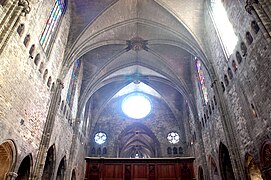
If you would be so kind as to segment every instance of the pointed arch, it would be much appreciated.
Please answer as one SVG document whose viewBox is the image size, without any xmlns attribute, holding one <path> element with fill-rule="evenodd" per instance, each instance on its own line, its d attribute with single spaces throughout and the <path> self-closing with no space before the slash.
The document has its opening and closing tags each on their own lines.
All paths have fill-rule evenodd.
<svg viewBox="0 0 271 180">
<path fill-rule="evenodd" d="M 267 140 L 267 141 L 263 143 L 262 148 L 261 146 L 260 156 L 262 167 L 262 171 L 264 172 L 263 175 L 266 179 L 271 179 L 271 140 Z"/>
<path fill-rule="evenodd" d="M 248 152 L 245 156 L 245 166 L 246 170 L 247 178 L 251 180 L 261 180 L 263 179 L 259 167 L 255 161 L 254 157 L 250 154 Z"/>
<path fill-rule="evenodd" d="M 11 172 L 12 172 L 15 166 L 16 159 L 17 155 L 17 152 L 16 147 L 13 141 L 9 140 L 7 140 L 0 144 L 0 160 L 1 164 L 0 169 L 0 179 L 5 179 L 10 171 Z"/>
<path fill-rule="evenodd" d="M 118 150 L 120 155 L 120 157 L 128 157 L 126 158 L 133 157 L 133 158 L 138 157 L 142 158 L 155 157 L 158 153 L 159 149 L 159 143 L 156 137 L 151 130 L 144 125 L 140 123 L 134 123 L 129 126 L 125 128 L 119 136 L 119 137 L 118 141 L 120 145 Z"/>
<path fill-rule="evenodd" d="M 55 161 L 56 157 L 55 152 L 55 145 L 53 145 L 48 149 L 47 154 L 47 155 L 44 167 L 42 176 L 42 180 L 48 180 L 52 179 L 54 173 L 55 165 Z"/>
<path fill-rule="evenodd" d="M 72 171 L 72 175 L 71 180 L 76 180 L 76 172 L 74 168 Z"/>
<path fill-rule="evenodd" d="M 33 164 L 33 162 L 32 155 L 30 154 L 26 156 L 22 161 L 20 165 L 17 173 L 18 175 L 17 179 L 20 180 L 28 180 L 30 177 L 31 172 Z"/>
<path fill-rule="evenodd" d="M 64 180 L 66 169 L 66 156 L 64 156 L 61 160 L 58 167 L 56 178 L 56 180 Z"/>
<path fill-rule="evenodd" d="M 223 143 L 220 143 L 219 150 L 219 161 L 220 167 L 222 178 L 222 180 L 235 180 L 235 179 L 234 175 L 231 161 L 228 149 Z"/>
</svg>

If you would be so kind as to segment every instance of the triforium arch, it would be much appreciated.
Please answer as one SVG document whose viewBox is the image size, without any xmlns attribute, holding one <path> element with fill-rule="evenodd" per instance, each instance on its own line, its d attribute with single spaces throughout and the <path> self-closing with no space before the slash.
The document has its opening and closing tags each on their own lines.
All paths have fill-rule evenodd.
<svg viewBox="0 0 271 180">
<path fill-rule="evenodd" d="M 28 180 L 30 177 L 32 169 L 33 163 L 32 155 L 30 154 L 28 155 L 24 158 L 20 164 L 19 168 L 17 173 L 18 175 L 17 179 L 20 180 Z"/>
<path fill-rule="evenodd" d="M 255 162 L 255 160 L 253 156 L 251 154 L 247 153 L 245 156 L 245 165 L 247 177 L 250 180 L 260 180 L 264 179 L 262 177 L 261 171 L 259 167 L 259 164 Z"/>
<path fill-rule="evenodd" d="M 222 143 L 220 143 L 219 150 L 219 160 L 220 168 L 222 179 L 223 180 L 235 180 L 235 177 L 233 171 L 232 164 L 229 153 L 228 148 Z"/>
<path fill-rule="evenodd" d="M 55 169 L 55 164 L 56 158 L 55 145 L 53 145 L 48 149 L 46 158 L 43 171 L 42 176 L 42 180 L 51 180 L 53 177 Z"/>
<path fill-rule="evenodd" d="M 13 141 L 9 140 L 7 140 L 0 144 L 0 179 L 4 179 L 8 177 L 13 170 L 14 170 L 16 161 L 17 153 L 16 147 Z"/>
<path fill-rule="evenodd" d="M 271 179 L 271 141 L 270 139 L 266 141 L 265 141 L 262 146 L 260 152 L 260 156 L 262 169 L 263 177 L 268 180 L 269 179 Z"/>
</svg>

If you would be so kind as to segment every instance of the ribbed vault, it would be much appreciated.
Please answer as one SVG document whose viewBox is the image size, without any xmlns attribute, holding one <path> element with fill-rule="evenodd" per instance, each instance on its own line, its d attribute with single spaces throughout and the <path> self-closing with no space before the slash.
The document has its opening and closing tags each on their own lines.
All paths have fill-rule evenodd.
<svg viewBox="0 0 271 180">
<path fill-rule="evenodd" d="M 141 82 L 145 84 L 156 91 L 159 95 L 160 100 L 166 104 L 177 121 L 177 124 L 181 131 L 181 137 L 185 138 L 186 129 L 184 120 L 187 109 L 184 107 L 188 104 L 193 113 L 196 114 L 195 93 L 195 63 L 194 58 L 197 57 L 202 60 L 203 65 L 207 64 L 201 42 L 201 32 L 197 31 L 196 22 L 200 23 L 201 14 L 196 14 L 198 19 L 192 22 L 184 17 L 181 12 L 177 12 L 171 3 L 165 0 L 122 0 L 92 1 L 80 0 L 72 3 L 73 10 L 72 13 L 80 14 L 72 18 L 72 22 L 75 22 L 71 29 L 66 56 L 63 66 L 62 76 L 64 77 L 76 59 L 81 61 L 83 65 L 83 74 L 78 107 L 78 117 L 80 116 L 87 105 L 92 107 L 91 111 L 84 114 L 91 114 L 91 121 L 90 130 L 94 130 L 97 123 L 103 114 L 103 112 L 112 102 L 113 97 L 120 98 L 124 98 L 124 95 L 118 97 L 114 96 L 122 89 L 132 83 L 137 83 Z M 134 148 L 138 142 L 145 150 L 150 149 L 144 145 L 149 143 L 140 141 L 136 139 L 129 140 Z M 150 156 L 151 151 L 144 151 L 146 156 Z M 126 153 L 131 154 L 132 148 L 128 148 Z M 203 4 L 196 5 L 202 8 Z M 98 7 L 94 10 L 92 6 Z M 88 13 L 85 8 L 88 8 Z"/>
</svg>

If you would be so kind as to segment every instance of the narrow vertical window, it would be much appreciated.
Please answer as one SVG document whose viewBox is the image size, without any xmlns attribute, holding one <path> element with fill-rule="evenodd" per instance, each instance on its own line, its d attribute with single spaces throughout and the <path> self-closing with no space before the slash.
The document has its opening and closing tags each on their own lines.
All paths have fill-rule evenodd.
<svg viewBox="0 0 271 180">
<path fill-rule="evenodd" d="M 72 108 L 74 97 L 75 92 L 76 88 L 76 86 L 78 78 L 80 67 L 80 61 L 78 60 L 76 60 L 73 68 L 70 82 L 67 95 L 67 102 L 70 108 Z"/>
<path fill-rule="evenodd" d="M 62 15 L 64 14 L 65 5 L 64 0 L 55 0 L 55 2 L 54 6 L 46 23 L 46 25 L 44 29 L 40 39 L 40 43 L 46 53 L 48 53 L 50 44 L 54 38 L 53 37 L 55 34 L 59 23 Z"/>
<path fill-rule="evenodd" d="M 209 100 L 208 99 L 208 93 L 207 91 L 204 73 L 202 67 L 202 65 L 199 59 L 197 58 L 195 58 L 196 62 L 196 69 L 198 74 L 198 78 L 199 84 L 202 94 L 204 104 L 207 104 Z"/>
<path fill-rule="evenodd" d="M 221 39 L 225 49 L 227 56 L 231 55 L 237 43 L 238 39 L 238 38 L 234 32 L 234 31 L 233 27 L 228 18 L 227 13 L 221 1 L 222 0 L 211 0 L 211 8 L 214 22 L 218 31 L 218 33 Z"/>
</svg>

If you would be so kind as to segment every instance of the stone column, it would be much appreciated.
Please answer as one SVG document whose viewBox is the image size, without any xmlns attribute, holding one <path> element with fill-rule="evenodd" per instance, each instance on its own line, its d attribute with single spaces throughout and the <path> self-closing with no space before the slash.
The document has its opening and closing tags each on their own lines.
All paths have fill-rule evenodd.
<svg viewBox="0 0 271 180">
<path fill-rule="evenodd" d="M 229 152 L 230 157 L 232 164 L 234 174 L 236 179 L 239 180 L 246 180 L 246 178 L 244 166 L 239 148 L 239 145 L 236 139 L 236 133 L 234 130 L 232 122 L 230 117 L 228 108 L 226 104 L 226 100 L 224 97 L 223 91 L 220 83 L 214 78 L 213 77 L 214 80 L 212 84 L 215 96 L 217 97 L 218 108 L 220 113 L 222 123 L 227 145 Z"/>
<path fill-rule="evenodd" d="M 7 175 L 7 180 L 15 180 L 17 178 L 18 174 L 15 172 L 9 172 Z"/>
<path fill-rule="evenodd" d="M 48 150 L 52 132 L 55 120 L 56 115 L 59 107 L 59 104 L 61 96 L 61 92 L 63 88 L 63 84 L 61 80 L 57 78 L 57 82 L 56 86 L 51 95 L 51 101 L 49 107 L 48 113 L 47 115 L 45 124 L 38 152 L 36 161 L 31 179 L 34 180 L 40 180 L 42 176 L 44 166 L 47 154 L 47 150 Z"/>
<path fill-rule="evenodd" d="M 30 12 L 30 8 L 29 3 L 27 0 L 19 0 L 11 0 L 13 1 L 8 2 L 6 6 L 8 8 L 0 22 L 0 55 L 3 50 L 15 28 L 16 28 L 20 20 L 20 16 L 24 16 Z"/>
<path fill-rule="evenodd" d="M 263 9 L 267 15 L 269 19 L 270 22 L 271 19 L 271 8 L 270 10 L 271 6 L 271 1 L 269 0 L 259 0 L 259 2 L 261 5 Z"/>
</svg>

